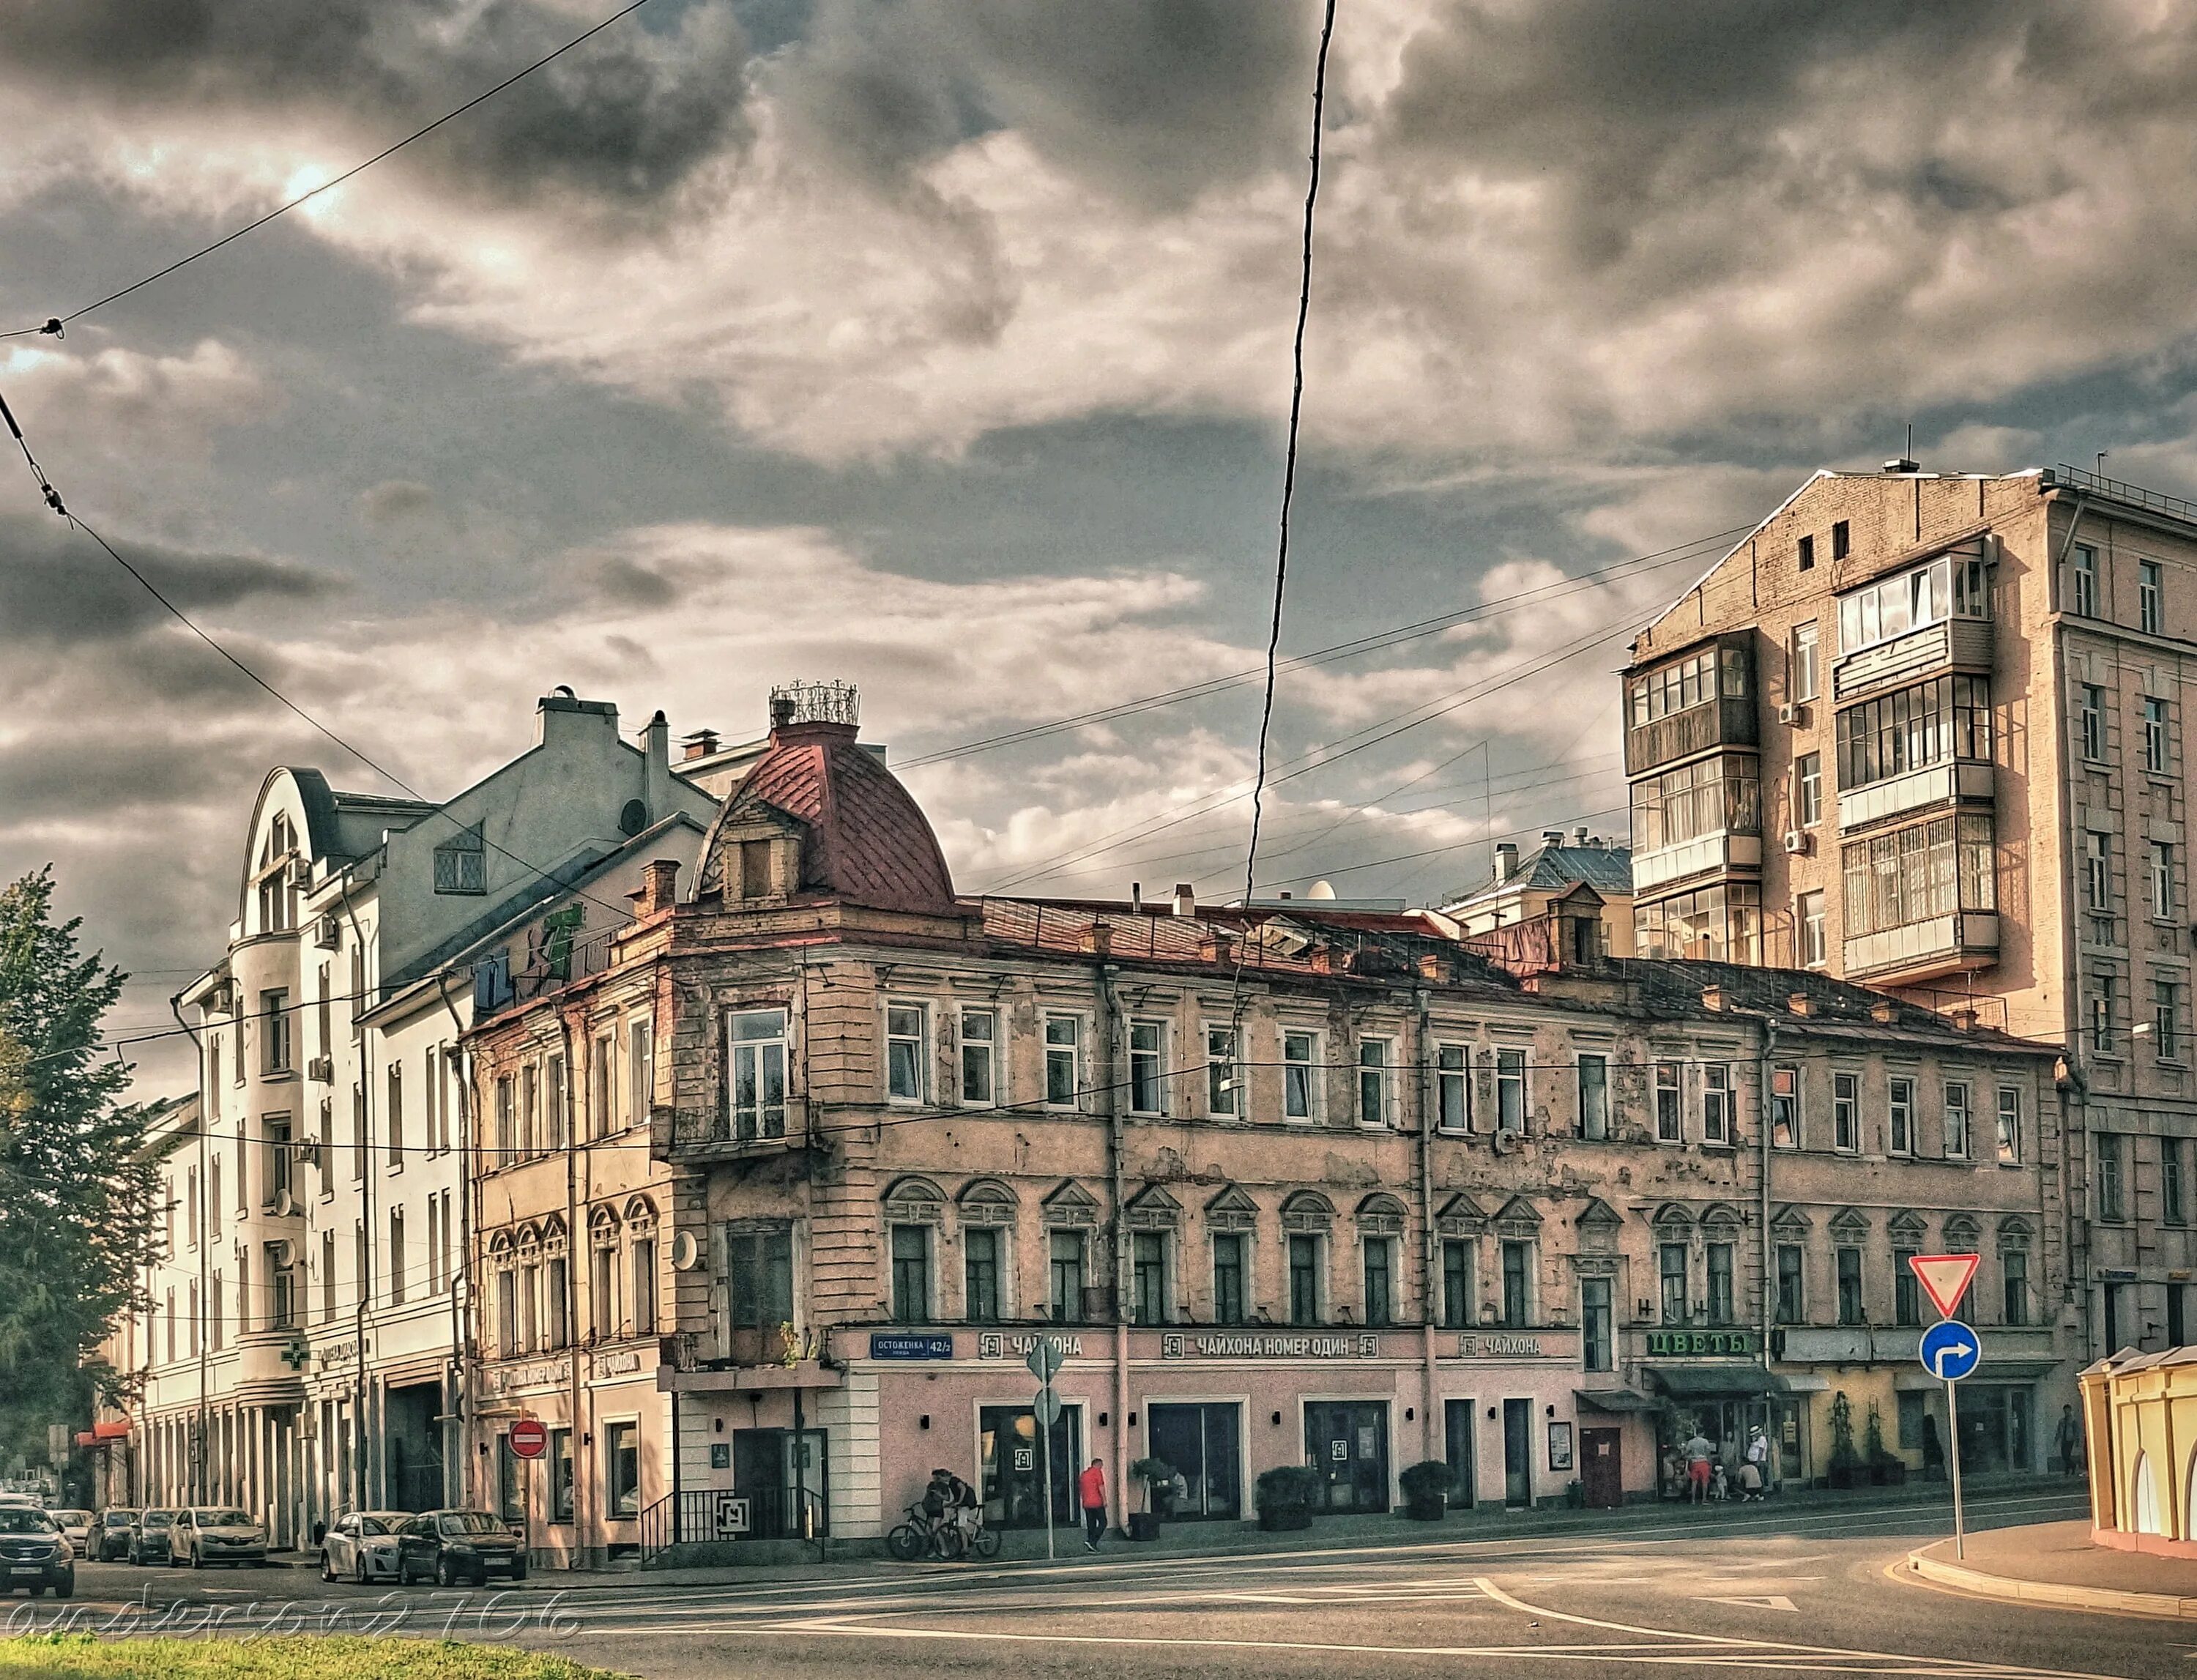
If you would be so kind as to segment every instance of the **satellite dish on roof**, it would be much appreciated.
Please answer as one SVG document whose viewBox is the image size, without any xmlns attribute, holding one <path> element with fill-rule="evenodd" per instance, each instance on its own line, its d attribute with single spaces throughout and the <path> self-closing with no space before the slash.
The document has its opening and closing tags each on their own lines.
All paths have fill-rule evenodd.
<svg viewBox="0 0 2197 1680">
<path fill-rule="evenodd" d="M 1306 894 L 1307 900 L 1333 901 L 1336 895 L 1331 883 L 1324 878 L 1314 883 Z"/>
</svg>

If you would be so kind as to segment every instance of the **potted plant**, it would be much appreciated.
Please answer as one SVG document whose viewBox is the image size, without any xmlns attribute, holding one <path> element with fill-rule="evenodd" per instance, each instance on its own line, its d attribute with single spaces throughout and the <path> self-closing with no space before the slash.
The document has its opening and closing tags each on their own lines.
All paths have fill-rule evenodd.
<svg viewBox="0 0 2197 1680">
<path fill-rule="evenodd" d="M 1304 1465 L 1283 1465 L 1261 1472 L 1255 1484 L 1255 1503 L 1258 1509 L 1260 1528 L 1267 1532 L 1307 1528 L 1311 1523 L 1313 1510 L 1322 1485 L 1318 1473 Z"/>
<path fill-rule="evenodd" d="M 1842 1390 L 1835 1393 L 1830 1412 L 1832 1444 L 1828 1469 L 1828 1484 L 1833 1489 L 1851 1489 L 1865 1474 L 1864 1467 L 1856 1448 L 1849 1399 Z"/>
<path fill-rule="evenodd" d="M 1439 1521 L 1445 1516 L 1453 1480 L 1449 1465 L 1441 1461 L 1430 1459 L 1413 1464 L 1400 1473 L 1400 1484 L 1407 1503 L 1406 1514 L 1413 1521 Z"/>
<path fill-rule="evenodd" d="M 1172 1465 L 1156 1457 L 1147 1457 L 1135 1461 L 1131 1467 L 1131 1474 L 1144 1486 L 1144 1509 L 1130 1515 L 1128 1534 L 1133 1541 L 1156 1540 L 1163 1512 L 1176 1472 Z"/>
</svg>

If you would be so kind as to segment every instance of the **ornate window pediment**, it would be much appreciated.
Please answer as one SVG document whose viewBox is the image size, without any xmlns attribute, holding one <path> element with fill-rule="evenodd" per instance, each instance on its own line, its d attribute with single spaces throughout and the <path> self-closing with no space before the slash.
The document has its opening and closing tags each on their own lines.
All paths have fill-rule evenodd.
<svg viewBox="0 0 2197 1680">
<path fill-rule="evenodd" d="M 1701 1212 L 1699 1220 L 1708 1239 L 1717 1241 L 1732 1241 L 1745 1221 L 1745 1215 L 1730 1203 L 1712 1203 Z"/>
<path fill-rule="evenodd" d="M 1829 1229 L 1835 1239 L 1845 1243 L 1854 1243 L 1865 1240 L 1870 1233 L 1870 1224 L 1866 1215 L 1852 1208 L 1845 1208 L 1834 1214 L 1829 1221 Z"/>
<path fill-rule="evenodd" d="M 1150 1185 L 1128 1201 L 1125 1208 L 1126 1220 L 1132 1230 L 1173 1230 L 1179 1227 L 1182 1212 L 1180 1205 L 1162 1185 Z"/>
<path fill-rule="evenodd" d="M 1803 1236 L 1812 1229 L 1811 1220 L 1795 1204 L 1787 1204 L 1777 1211 L 1771 1220 L 1771 1230 L 1781 1237 L 1791 1237 Z"/>
<path fill-rule="evenodd" d="M 1330 1230 L 1335 1216 L 1333 1204 L 1323 1195 L 1314 1190 L 1301 1190 L 1291 1194 L 1281 1206 L 1282 1225 L 1285 1231 L 1302 1233 L 1320 1233 Z"/>
<path fill-rule="evenodd" d="M 1460 1191 L 1450 1198 L 1440 1209 L 1436 1218 L 1437 1228 L 1442 1235 L 1449 1237 L 1466 1237 L 1477 1235 L 1485 1225 L 1487 1217 L 1484 1211 L 1470 1196 Z"/>
<path fill-rule="evenodd" d="M 937 1185 L 926 1178 L 910 1176 L 898 1179 L 888 1189 L 883 1201 L 887 1220 L 900 1224 L 937 1224 L 942 1217 L 945 1197 Z"/>
<path fill-rule="evenodd" d="M 1997 1231 L 1998 1245 L 2001 1249 L 2025 1249 L 2030 1246 L 2034 1236 L 2034 1228 L 2029 1220 L 2019 1215 L 2009 1215 L 1999 1219 Z"/>
<path fill-rule="evenodd" d="M 1255 1200 L 1238 1185 L 1228 1185 L 1206 1203 L 1203 1215 L 1208 1229 L 1217 1231 L 1242 1231 L 1253 1230 L 1256 1225 L 1258 1208 Z"/>
<path fill-rule="evenodd" d="M 1529 1240 L 1539 1237 L 1541 1217 L 1532 1203 L 1522 1196 L 1513 1195 L 1497 1213 L 1494 1221 L 1498 1232 L 1504 1237 Z"/>
<path fill-rule="evenodd" d="M 1007 1227 L 1014 1223 L 1017 1204 L 1011 1188 L 997 1179 L 979 1179 L 963 1187 L 957 1199 L 957 1210 L 961 1225 L 990 1227 Z"/>
<path fill-rule="evenodd" d="M 1652 1217 L 1652 1223 L 1667 1239 L 1683 1240 L 1694 1222 L 1690 1211 L 1678 1203 L 1667 1202 L 1659 1207 Z"/>
<path fill-rule="evenodd" d="M 1975 1217 L 1968 1214 L 1961 1213 L 1951 1215 L 1945 1220 L 1944 1238 L 1945 1248 L 1950 1252 L 1973 1252 L 1977 1247 L 1980 1227 Z"/>
<path fill-rule="evenodd" d="M 1920 1246 L 1927 1238 L 1927 1222 L 1921 1214 L 1910 1209 L 1904 1209 L 1893 1214 L 1887 1221 L 1887 1232 L 1893 1244 L 1900 1247 Z"/>
<path fill-rule="evenodd" d="M 1094 1229 L 1099 1222 L 1099 1207 L 1095 1198 L 1073 1181 L 1066 1181 L 1048 1195 L 1041 1204 L 1041 1220 L 1047 1228 L 1077 1229 Z"/>
<path fill-rule="evenodd" d="M 1355 1221 L 1361 1234 L 1377 1236 L 1400 1236 L 1403 1231 L 1406 1216 L 1405 1206 L 1394 1196 L 1385 1192 L 1375 1192 L 1361 1200 L 1355 1212 Z"/>
</svg>

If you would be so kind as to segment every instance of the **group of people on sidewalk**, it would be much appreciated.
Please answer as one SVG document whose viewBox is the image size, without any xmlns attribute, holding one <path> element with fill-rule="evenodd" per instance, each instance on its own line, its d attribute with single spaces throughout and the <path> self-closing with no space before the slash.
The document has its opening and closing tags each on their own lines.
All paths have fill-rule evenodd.
<svg viewBox="0 0 2197 1680">
<path fill-rule="evenodd" d="M 1762 1425 L 1754 1425 L 1736 1468 L 1729 1468 L 1719 1459 L 1716 1448 L 1696 1427 L 1678 1450 L 1685 1469 L 1685 1496 L 1689 1503 L 1704 1503 L 1736 1498 L 1743 1503 L 1765 1499 L 1769 1488 L 1771 1445 Z"/>
</svg>

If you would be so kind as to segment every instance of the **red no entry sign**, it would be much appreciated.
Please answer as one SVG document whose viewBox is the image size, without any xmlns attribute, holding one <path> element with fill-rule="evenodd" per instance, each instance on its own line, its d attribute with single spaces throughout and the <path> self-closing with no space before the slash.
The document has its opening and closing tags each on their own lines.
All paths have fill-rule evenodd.
<svg viewBox="0 0 2197 1680">
<path fill-rule="evenodd" d="M 512 1451 L 520 1458 L 530 1460 L 539 1458 L 546 1451 L 548 1444 L 548 1430 L 538 1419 L 524 1418 L 513 1424 L 508 1438 Z"/>
</svg>

